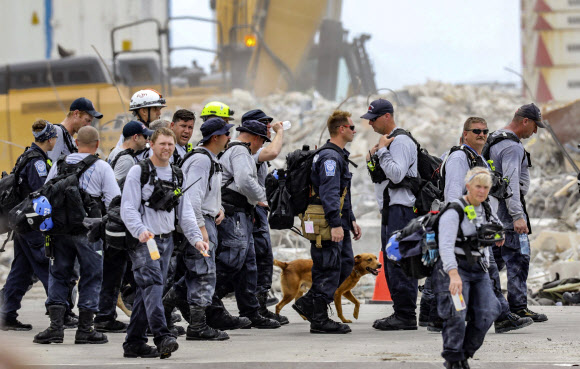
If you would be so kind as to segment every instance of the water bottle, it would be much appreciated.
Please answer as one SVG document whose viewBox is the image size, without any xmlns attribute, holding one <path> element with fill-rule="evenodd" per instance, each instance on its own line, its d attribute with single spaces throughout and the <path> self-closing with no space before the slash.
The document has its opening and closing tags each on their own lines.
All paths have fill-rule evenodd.
<svg viewBox="0 0 580 369">
<path fill-rule="evenodd" d="M 153 239 L 155 238 L 150 238 L 147 242 L 147 246 L 152 260 L 156 260 L 160 258 L 160 254 L 155 240 Z"/>
<path fill-rule="evenodd" d="M 283 123 L 282 121 L 282 126 L 283 130 L 287 130 L 291 128 L 291 122 L 289 121 L 284 121 Z M 270 128 L 271 133 L 275 133 L 273 129 L 274 128 Z"/>
<path fill-rule="evenodd" d="M 530 247 L 529 242 L 528 235 L 524 233 L 523 233 L 519 235 L 519 242 L 522 255 L 530 255 Z"/>
</svg>

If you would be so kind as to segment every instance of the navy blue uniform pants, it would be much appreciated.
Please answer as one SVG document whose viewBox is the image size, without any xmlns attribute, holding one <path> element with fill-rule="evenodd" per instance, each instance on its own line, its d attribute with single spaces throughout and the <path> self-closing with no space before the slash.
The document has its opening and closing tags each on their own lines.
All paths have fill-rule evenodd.
<svg viewBox="0 0 580 369">
<path fill-rule="evenodd" d="M 509 306 L 508 302 L 502 292 L 501 287 L 499 273 L 499 269 L 497 264 L 495 260 L 494 253 L 490 251 L 490 264 L 488 268 L 488 272 L 492 283 L 492 287 L 495 295 L 501 307 L 500 311 L 500 315 L 497 320 L 505 320 L 510 312 Z"/>
<path fill-rule="evenodd" d="M 388 258 L 385 250 L 386 244 L 391 235 L 397 231 L 405 227 L 410 221 L 416 217 L 413 208 L 400 205 L 391 205 L 389 208 L 388 222 L 386 226 L 382 224 L 382 233 L 381 231 L 383 259 L 385 262 L 385 275 L 386 279 L 393 303 L 393 307 L 395 315 L 403 319 L 416 319 L 416 309 L 418 290 L 418 281 L 406 275 L 403 271 L 401 267 L 397 265 Z"/>
<path fill-rule="evenodd" d="M 99 310 L 95 318 L 95 322 L 104 322 L 114 320 L 117 318 L 116 308 L 118 297 L 125 272 L 127 264 L 127 251 L 109 247 L 104 251 L 103 270 L 103 280 L 99 297 Z"/>
<path fill-rule="evenodd" d="M 529 248 L 524 251 L 528 253 L 523 255 L 519 241 L 519 234 L 513 231 L 505 230 L 505 244 L 501 247 L 494 246 L 493 251 L 498 270 L 502 270 L 505 266 L 507 269 L 507 287 L 508 295 L 507 299 L 509 307 L 512 312 L 527 308 L 527 281 L 529 270 L 530 257 L 529 252 Z"/>
<path fill-rule="evenodd" d="M 124 345 L 146 343 L 147 341 L 146 331 L 149 326 L 154 336 L 154 344 L 159 344 L 165 336 L 170 335 L 167 325 L 164 313 L 164 308 L 162 303 L 164 284 L 167 275 L 169 263 L 173 252 L 173 241 L 171 236 L 162 239 L 157 235 L 155 239 L 160 254 L 160 258 L 156 260 L 152 260 L 146 243 L 139 243 L 135 249 L 128 252 L 131 262 L 136 285 L 136 293 L 131 316 Z"/>
<path fill-rule="evenodd" d="M 467 308 L 458 312 L 455 307 L 449 290 L 450 276 L 443 270 L 442 261 L 437 261 L 432 277 L 433 288 L 437 298 L 437 307 L 439 316 L 444 320 L 442 333 L 443 341 L 443 348 L 442 357 L 448 361 L 458 361 L 471 358 L 482 345 L 487 332 L 500 313 L 500 304 L 494 294 L 489 274 L 483 270 L 479 263 L 469 264 L 465 259 L 458 259 L 458 272 L 462 281 L 462 294 Z M 465 322 L 468 312 L 472 318 L 469 322 Z"/>
<path fill-rule="evenodd" d="M 40 232 L 30 232 L 22 234 L 15 234 L 14 239 L 14 257 L 9 274 L 4 287 L 4 302 L 0 311 L 0 315 L 4 316 L 6 320 L 12 320 L 16 319 L 18 315 L 17 311 L 21 308 L 21 302 L 23 297 L 32 283 L 34 274 L 38 277 L 46 291 L 48 291 L 48 281 L 49 259 L 45 257 L 44 244 L 44 235 Z"/>
<path fill-rule="evenodd" d="M 232 215 L 227 215 L 218 227 L 218 246 L 216 256 L 216 287 L 215 298 L 221 299 L 231 292 L 235 292 L 238 308 L 241 316 L 248 316 L 254 314 L 260 307 L 256 296 L 257 274 L 256 258 L 252 234 L 253 224 L 251 215 L 241 212 L 236 212 Z M 221 309 L 219 301 L 213 301 L 211 305 Z"/>
<path fill-rule="evenodd" d="M 256 217 L 253 229 L 254 246 L 256 255 L 257 275 L 257 294 L 268 292 L 271 288 L 273 271 L 273 256 L 268 223 L 268 213 L 265 207 L 256 206 Z"/>
<path fill-rule="evenodd" d="M 52 241 L 54 249 L 54 262 L 50 264 L 48 296 L 47 305 L 68 305 L 67 301 L 69 292 L 70 281 L 74 270 L 75 259 L 77 259 L 80 267 L 80 278 L 78 286 L 78 308 L 94 312 L 98 311 L 99 296 L 102 282 L 103 264 L 103 252 L 102 241 L 90 242 L 85 234 L 77 235 L 64 235 L 52 236 Z"/>
<path fill-rule="evenodd" d="M 185 276 L 176 284 L 179 286 L 185 284 L 187 288 L 187 300 L 190 305 L 195 305 L 205 307 L 211 305 L 212 299 L 215 292 L 216 280 L 216 268 L 215 257 L 217 242 L 217 230 L 214 218 L 205 216 L 205 227 L 208 234 L 210 250 L 208 251 L 209 257 L 205 257 L 193 246 L 188 243 L 183 257 L 186 267 Z"/>
</svg>

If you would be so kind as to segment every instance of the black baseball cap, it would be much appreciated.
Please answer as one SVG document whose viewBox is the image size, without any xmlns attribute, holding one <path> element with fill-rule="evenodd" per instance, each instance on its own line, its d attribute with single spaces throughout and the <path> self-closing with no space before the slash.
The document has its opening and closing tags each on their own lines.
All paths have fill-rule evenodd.
<svg viewBox="0 0 580 369">
<path fill-rule="evenodd" d="M 241 126 L 236 128 L 237 131 L 242 132 L 247 132 L 264 138 L 268 142 L 272 141 L 267 137 L 267 125 L 256 120 L 248 120 L 244 122 L 243 121 Z"/>
<path fill-rule="evenodd" d="M 86 112 L 95 118 L 100 119 L 104 116 L 102 114 L 94 109 L 93 103 L 89 100 L 83 97 L 81 97 L 73 101 L 71 105 L 69 111 L 73 111 L 77 110 Z"/>
<path fill-rule="evenodd" d="M 268 120 L 268 122 L 272 122 L 273 118 L 265 114 L 262 110 L 258 109 L 254 109 L 247 112 L 243 115 L 241 119 L 242 123 L 245 121 L 250 120 L 255 120 L 259 121 L 264 120 Z"/>
<path fill-rule="evenodd" d="M 374 100 L 369 106 L 367 113 L 360 118 L 369 120 L 374 119 L 388 113 L 393 114 L 394 110 L 392 103 L 387 100 L 383 99 Z"/>
<path fill-rule="evenodd" d="M 203 138 L 198 142 L 203 143 L 210 139 L 213 135 L 222 135 L 227 133 L 235 125 L 227 123 L 221 118 L 214 117 L 209 119 L 202 124 L 200 128 L 201 134 L 202 132 Z"/>
<path fill-rule="evenodd" d="M 154 132 L 154 131 L 150 130 L 142 123 L 138 121 L 129 121 L 123 128 L 123 132 L 122 132 L 124 137 L 130 137 L 137 134 L 140 134 L 146 137 L 151 137 Z"/>
<path fill-rule="evenodd" d="M 537 126 L 541 128 L 546 128 L 542 120 L 541 111 L 534 103 L 530 103 L 522 106 L 516 111 L 515 115 L 533 120 L 537 125 Z"/>
</svg>

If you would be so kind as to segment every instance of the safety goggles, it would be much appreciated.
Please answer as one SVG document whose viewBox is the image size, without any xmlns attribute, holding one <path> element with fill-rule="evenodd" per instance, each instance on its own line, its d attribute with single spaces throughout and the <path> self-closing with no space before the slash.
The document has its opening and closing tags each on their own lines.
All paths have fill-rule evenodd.
<svg viewBox="0 0 580 369">
<path fill-rule="evenodd" d="M 465 131 L 470 131 L 477 135 L 481 134 L 482 132 L 484 135 L 488 135 L 489 131 L 489 129 L 468 129 Z"/>
</svg>

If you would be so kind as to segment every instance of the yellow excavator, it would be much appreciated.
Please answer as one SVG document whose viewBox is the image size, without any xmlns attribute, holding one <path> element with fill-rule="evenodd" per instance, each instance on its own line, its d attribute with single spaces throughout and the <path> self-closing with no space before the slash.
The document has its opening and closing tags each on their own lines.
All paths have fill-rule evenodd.
<svg viewBox="0 0 580 369">
<path fill-rule="evenodd" d="M 0 66 L 0 171 L 9 171 L 24 148 L 32 140 L 31 126 L 34 121 L 41 118 L 57 124 L 63 120 L 71 102 L 78 97 L 84 96 L 93 102 L 104 118 L 93 123 L 101 132 L 103 153 L 107 153 L 116 144 L 123 125 L 129 120 L 128 105 L 131 95 L 142 88 L 153 88 L 161 92 L 168 102 L 168 108 L 163 110 L 166 117 L 176 109 L 202 103 L 217 94 L 227 93 L 235 88 L 248 90 L 261 97 L 275 92 L 316 90 L 329 100 L 352 93 L 368 94 L 376 92 L 373 70 L 364 43 L 371 37 L 364 34 L 349 41 L 340 21 L 342 0 L 313 1 L 309 0 L 211 0 L 210 5 L 215 12 L 215 19 L 190 16 L 169 17 L 163 23 L 157 19 L 144 19 L 110 29 L 112 60 L 108 67 L 95 55 L 31 62 Z M 215 49 L 208 49 L 195 44 L 192 33 L 192 44 L 187 46 L 173 46 L 170 37 L 174 21 L 185 21 L 211 23 L 215 29 L 217 44 Z M 185 49 L 214 53 L 215 60 L 209 73 L 194 65 L 189 68 L 172 68 L 172 53 Z M 122 31 L 145 25 L 156 28 L 157 40 L 151 40 L 152 47 L 147 49 L 133 49 L 129 41 L 121 39 Z"/>
</svg>

